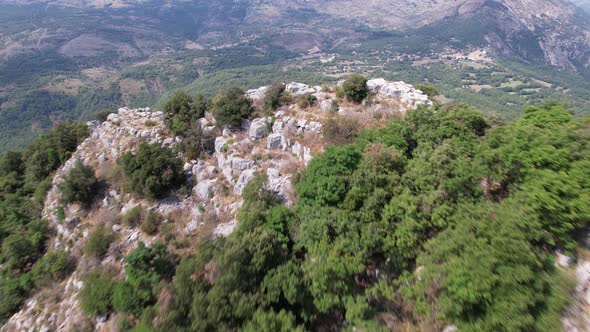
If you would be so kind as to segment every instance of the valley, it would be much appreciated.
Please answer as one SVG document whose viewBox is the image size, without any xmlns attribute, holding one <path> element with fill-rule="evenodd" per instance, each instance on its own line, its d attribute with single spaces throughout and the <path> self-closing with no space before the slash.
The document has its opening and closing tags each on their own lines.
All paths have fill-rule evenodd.
<svg viewBox="0 0 590 332">
<path fill-rule="evenodd" d="M 352 72 L 362 72 L 415 83 L 434 83 L 451 100 L 458 96 L 475 102 L 482 110 L 514 117 L 524 105 L 542 99 L 567 100 L 578 114 L 588 110 L 584 61 L 583 45 L 574 52 L 543 40 L 544 49 L 539 47 L 534 36 L 519 32 L 523 29 L 535 29 L 536 33 L 546 34 L 541 25 L 552 23 L 531 19 L 525 27 L 515 26 L 512 32 L 498 30 L 497 24 L 488 18 L 481 20 L 479 15 L 496 17 L 487 12 L 495 9 L 478 1 L 465 0 L 407 7 L 403 3 L 376 13 L 384 4 L 378 0 L 354 11 L 354 1 L 308 1 L 304 4 L 293 1 L 272 2 L 222 1 L 214 5 L 204 2 L 175 2 L 163 7 L 157 2 L 51 2 L 41 4 L 7 0 L 0 2 L 0 82 L 0 150 L 20 149 L 44 130 L 61 121 L 71 119 L 91 119 L 94 112 L 124 105 L 129 107 L 158 106 L 161 95 L 178 88 L 200 86 L 205 94 L 209 82 L 238 72 L 254 70 L 257 74 L 234 82 L 246 88 L 277 81 L 303 80 L 318 83 L 334 81 L 334 76 Z M 452 59 L 453 54 L 468 55 L 472 50 L 485 50 L 500 74 L 518 76 L 515 80 L 506 79 L 498 84 L 498 78 L 482 78 L 475 82 L 464 80 L 479 64 L 471 65 L 464 59 Z M 547 20 L 566 20 L 570 25 L 575 15 L 570 5 L 558 3 L 559 12 L 548 2 L 537 9 L 551 12 Z M 507 2 L 515 16 L 529 17 L 532 8 Z M 552 87 L 527 86 L 529 81 L 550 83 Z M 585 22 L 566 34 L 580 36 L 576 29 L 587 29 Z M 524 82 L 514 91 L 510 91 L 511 82 Z M 264 75 L 273 71 L 269 68 L 281 71 L 281 75 Z M 499 45 L 497 37 L 510 42 Z"/>
</svg>

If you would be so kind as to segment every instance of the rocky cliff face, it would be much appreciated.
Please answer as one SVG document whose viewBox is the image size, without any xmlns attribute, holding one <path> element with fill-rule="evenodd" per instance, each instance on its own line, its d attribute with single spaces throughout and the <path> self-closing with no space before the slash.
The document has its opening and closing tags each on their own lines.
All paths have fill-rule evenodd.
<svg viewBox="0 0 590 332">
<path fill-rule="evenodd" d="M 500 1 L 487 1 L 473 14 L 491 18 L 497 26 L 497 30 L 488 32 L 485 37 L 495 48 L 500 53 L 510 56 L 517 56 L 524 59 L 533 60 L 539 55 L 548 64 L 563 70 L 575 71 L 588 69 L 590 65 L 590 25 L 585 17 L 581 15 L 576 7 L 569 3 L 559 0 L 535 1 L 513 0 L 504 0 Z"/>
</svg>

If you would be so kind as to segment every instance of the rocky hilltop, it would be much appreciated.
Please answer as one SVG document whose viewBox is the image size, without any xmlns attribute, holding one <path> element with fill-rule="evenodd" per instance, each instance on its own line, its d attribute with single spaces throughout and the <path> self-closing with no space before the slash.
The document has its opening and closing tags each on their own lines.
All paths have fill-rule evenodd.
<svg viewBox="0 0 590 332">
<path fill-rule="evenodd" d="M 89 122 L 90 136 L 80 145 L 72 156 L 55 174 L 44 205 L 43 215 L 54 231 L 48 248 L 70 252 L 77 260 L 76 269 L 65 281 L 36 293 L 0 330 L 4 332 L 15 331 L 78 331 L 90 328 L 99 331 L 116 331 L 116 317 L 88 317 L 81 310 L 78 295 L 83 286 L 82 276 L 95 267 L 108 267 L 122 272 L 122 257 L 129 253 L 141 241 L 149 245 L 159 240 L 174 239 L 175 243 L 184 243 L 178 253 L 188 254 L 198 239 L 229 235 L 236 225 L 235 216 L 242 204 L 241 193 L 258 172 L 267 174 L 267 188 L 289 207 L 296 200 L 291 179 L 299 171 L 318 153 L 323 151 L 322 131 L 325 121 L 336 112 L 347 118 L 369 117 L 362 119 L 365 123 L 403 114 L 406 110 L 432 102 L 422 92 L 403 82 L 389 82 L 382 79 L 368 81 L 368 86 L 375 96 L 371 105 L 344 104 L 335 108 L 335 92 L 332 88 L 311 87 L 302 83 L 290 83 L 284 88 L 293 96 L 314 95 L 317 99 L 313 107 L 304 109 L 295 104 L 283 106 L 271 116 L 244 120 L 241 130 L 224 129 L 222 135 L 215 138 L 215 152 L 203 160 L 186 160 L 182 172 L 193 188 L 189 194 L 177 194 L 155 201 L 137 197 L 123 190 L 117 160 L 127 152 L 135 152 L 141 143 L 157 144 L 172 149 L 181 141 L 165 126 L 163 113 L 142 109 L 121 108 L 101 123 Z M 99 178 L 106 180 L 108 187 L 91 209 L 83 209 L 77 205 L 61 206 L 59 185 L 79 160 L 93 168 Z M 150 211 L 155 211 L 165 217 L 161 233 L 148 235 L 139 228 L 123 224 L 119 216 L 137 207 Z M 107 255 L 101 259 L 86 256 L 83 249 L 90 232 L 104 225 L 116 235 L 116 240 L 110 245 Z M 269 86 L 245 92 L 254 102 L 260 104 Z M 199 121 L 203 131 L 213 131 L 216 126 L 215 120 L 210 113 Z"/>
<path fill-rule="evenodd" d="M 91 316 L 82 311 L 80 297 L 88 272 L 106 269 L 122 280 L 126 275 L 124 258 L 142 242 L 148 245 L 161 242 L 178 257 L 193 255 L 199 242 L 205 239 L 230 236 L 237 224 L 237 214 L 244 203 L 242 195 L 247 184 L 259 174 L 266 174 L 265 188 L 286 206 L 293 206 L 297 201 L 292 181 L 314 157 L 325 149 L 334 130 L 334 118 L 353 123 L 358 127 L 379 126 L 391 118 L 403 116 L 408 110 L 433 103 L 423 92 L 406 83 L 374 79 L 366 82 L 371 95 L 361 104 L 350 103 L 337 96 L 336 87 L 322 87 L 293 82 L 283 86 L 290 101 L 262 117 L 265 97 L 271 87 L 266 86 L 244 92 L 255 106 L 257 116 L 242 122 L 240 128 L 220 128 L 212 114 L 206 113 L 199 121 L 200 129 L 207 133 L 216 133 L 213 152 L 198 160 L 189 160 L 180 152 L 176 155 L 184 162 L 182 173 L 186 186 L 161 199 L 149 199 L 132 194 L 123 185 L 124 179 L 118 161 L 124 154 L 136 152 L 144 142 L 175 151 L 182 142 L 166 125 L 166 114 L 148 109 L 121 108 L 101 122 L 89 122 L 90 136 L 81 143 L 68 161 L 55 172 L 42 212 L 52 231 L 48 245 L 49 249 L 65 251 L 75 259 L 75 269 L 62 281 L 37 290 L 0 330 L 4 332 L 21 331 L 118 331 L 121 314 Z M 572 301 L 561 322 L 564 332 L 586 331 L 590 326 L 587 314 L 590 307 L 590 263 L 587 256 L 579 256 L 578 261 L 557 250 L 555 264 L 557 268 L 575 275 L 576 285 L 571 295 Z M 92 168 L 105 185 L 99 196 L 89 208 L 74 205 L 62 206 L 60 185 L 79 161 Z M 140 226 L 123 222 L 121 217 L 138 208 L 163 216 L 157 232 L 148 232 Z M 105 254 L 97 258 L 86 253 L 85 245 L 98 228 L 106 228 L 115 235 Z M 336 134 L 346 136 L 346 130 L 359 130 L 345 125 Z M 169 295 L 163 290 L 158 299 L 165 303 Z M 457 331 L 457 326 L 449 325 L 443 331 Z M 292 102 L 295 100 L 314 101 L 306 104 Z M 423 270 L 423 266 L 416 269 L 417 275 Z"/>
</svg>

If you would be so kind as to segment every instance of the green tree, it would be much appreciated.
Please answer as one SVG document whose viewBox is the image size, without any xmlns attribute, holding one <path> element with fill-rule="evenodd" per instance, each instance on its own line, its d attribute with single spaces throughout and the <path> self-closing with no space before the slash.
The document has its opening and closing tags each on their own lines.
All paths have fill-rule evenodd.
<svg viewBox="0 0 590 332">
<path fill-rule="evenodd" d="M 84 251 L 86 255 L 92 256 L 100 258 L 106 254 L 111 243 L 114 239 L 114 235 L 112 232 L 102 225 L 100 225 L 92 232 L 89 235 L 84 246 Z"/>
<path fill-rule="evenodd" d="M 267 312 L 259 310 L 254 315 L 252 319 L 243 326 L 240 331 L 246 332 L 269 331 L 284 332 L 299 331 L 301 332 L 305 330 L 296 324 L 294 315 L 285 311 L 281 311 L 277 313 L 273 311 Z"/>
<path fill-rule="evenodd" d="M 63 280 L 73 269 L 75 265 L 72 257 L 65 252 L 61 251 L 51 251 L 53 252 L 48 252 L 40 259 L 36 262 L 32 269 L 32 277 L 37 285 L 42 285 L 50 281 L 56 281 Z"/>
<path fill-rule="evenodd" d="M 98 190 L 99 182 L 95 175 L 94 170 L 89 166 L 84 165 L 79 159 L 68 174 L 64 177 L 62 182 L 59 187 L 62 195 L 62 199 L 65 204 L 78 203 L 86 208 L 91 205 Z"/>
<path fill-rule="evenodd" d="M 172 151 L 155 144 L 144 144 L 140 145 L 135 156 L 130 152 L 121 157 L 120 162 L 121 163 L 125 174 L 129 180 L 129 189 L 133 191 L 144 195 L 150 198 L 159 198 L 165 195 L 171 190 L 181 184 L 182 178 L 182 165 L 180 160 L 178 160 Z"/>
<path fill-rule="evenodd" d="M 252 103 L 250 99 L 245 96 L 243 90 L 236 87 L 234 87 L 216 96 L 213 102 L 213 111 L 219 125 L 227 125 L 235 128 L 239 128 L 243 119 L 249 118 L 253 111 Z"/>
<path fill-rule="evenodd" d="M 547 324 L 546 316 L 557 317 L 566 303 L 558 290 L 560 285 L 549 283 L 555 273 L 551 264 L 544 264 L 542 254 L 534 249 L 530 243 L 538 237 L 540 232 L 540 223 L 534 219 L 535 214 L 515 202 L 506 201 L 502 204 L 488 204 L 463 206 L 454 216 L 456 225 L 442 233 L 428 244 L 425 252 L 417 262 L 425 267 L 420 281 L 425 283 L 424 288 L 437 287 L 439 295 L 436 301 L 444 320 L 458 324 L 459 328 L 469 330 L 490 331 L 541 330 L 537 324 L 540 320 Z M 560 323 L 558 318 L 549 330 L 560 329 Z"/>
<path fill-rule="evenodd" d="M 367 78 L 358 74 L 354 74 L 356 75 L 352 75 L 346 79 L 342 86 L 342 88 L 347 99 L 356 103 L 361 103 L 368 95 Z"/>
<path fill-rule="evenodd" d="M 414 87 L 419 90 L 423 92 L 431 100 L 440 95 L 440 93 L 436 87 L 434 85 L 430 84 L 420 83 L 421 84 L 416 84 Z"/>
<path fill-rule="evenodd" d="M 80 292 L 81 307 L 87 314 L 94 315 L 103 315 L 109 313 L 112 308 L 113 291 L 115 284 L 114 280 L 105 272 L 92 272 L 83 277 L 84 284 Z"/>
<path fill-rule="evenodd" d="M 165 117 L 166 123 L 176 135 L 185 135 L 189 128 L 211 108 L 211 103 L 208 99 L 201 95 L 193 98 L 179 89 L 164 106 Z"/>
</svg>

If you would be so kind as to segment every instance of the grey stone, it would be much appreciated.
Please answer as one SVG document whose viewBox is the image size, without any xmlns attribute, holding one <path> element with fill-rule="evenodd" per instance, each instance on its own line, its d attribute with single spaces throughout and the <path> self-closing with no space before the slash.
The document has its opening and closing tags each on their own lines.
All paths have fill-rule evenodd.
<svg viewBox="0 0 590 332">
<path fill-rule="evenodd" d="M 249 129 L 251 124 L 251 122 L 247 119 L 242 119 L 241 125 L 241 129 L 245 131 Z"/>
<path fill-rule="evenodd" d="M 188 234 L 192 234 L 204 223 L 198 220 L 192 220 L 186 225 L 185 230 Z"/>
<path fill-rule="evenodd" d="M 218 153 L 222 153 L 224 149 L 225 144 L 227 143 L 227 139 L 223 137 L 220 136 L 215 139 L 215 152 Z"/>
<path fill-rule="evenodd" d="M 255 139 L 259 139 L 264 137 L 265 136 L 267 131 L 267 127 L 265 119 L 261 118 L 260 118 L 253 120 L 250 126 L 249 132 L 249 136 Z"/>
<path fill-rule="evenodd" d="M 331 110 L 332 108 L 332 100 L 322 100 L 320 103 L 320 108 L 322 111 L 326 111 L 326 112 Z"/>
<path fill-rule="evenodd" d="M 216 183 L 216 180 L 204 180 L 200 182 L 193 188 L 193 191 L 199 199 L 204 200 L 208 199 L 209 198 L 211 193 L 213 193 L 213 189 Z"/>
<path fill-rule="evenodd" d="M 173 138 L 167 138 L 163 140 L 163 145 L 166 146 L 170 146 L 174 144 L 175 143 L 175 139 Z"/>
<path fill-rule="evenodd" d="M 272 130 L 274 134 L 282 133 L 284 130 L 285 124 L 284 122 L 279 120 L 280 121 L 275 121 L 275 124 L 274 122 Z"/>
<path fill-rule="evenodd" d="M 570 256 L 566 255 L 559 251 L 556 251 L 556 265 L 560 267 L 565 268 L 569 267 L 570 265 L 574 263 L 574 258 Z"/>
<path fill-rule="evenodd" d="M 271 150 L 278 149 L 284 149 L 286 146 L 286 139 L 284 135 L 280 134 L 270 134 L 267 140 L 267 149 Z"/>
<path fill-rule="evenodd" d="M 298 157 L 300 157 L 303 149 L 302 145 L 298 142 L 296 141 L 291 148 L 291 152 Z"/>
<path fill-rule="evenodd" d="M 214 235 L 217 236 L 226 237 L 230 235 L 234 230 L 237 224 L 236 220 L 231 222 L 217 225 L 214 231 Z"/>
<path fill-rule="evenodd" d="M 248 183 L 254 178 L 255 171 L 253 170 L 245 170 L 245 171 L 241 173 L 235 186 L 234 187 L 234 193 L 240 196 L 243 192 Z"/>
<path fill-rule="evenodd" d="M 247 159 L 246 159 L 238 157 L 232 159 L 231 163 L 231 167 L 234 172 L 240 173 L 245 170 L 250 169 L 254 166 L 254 161 Z"/>
</svg>

